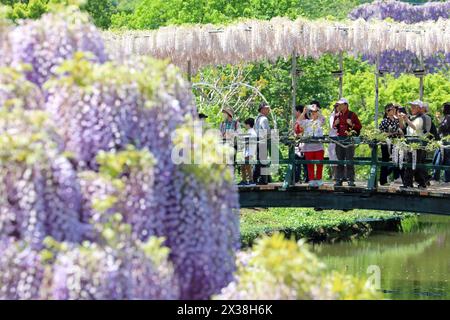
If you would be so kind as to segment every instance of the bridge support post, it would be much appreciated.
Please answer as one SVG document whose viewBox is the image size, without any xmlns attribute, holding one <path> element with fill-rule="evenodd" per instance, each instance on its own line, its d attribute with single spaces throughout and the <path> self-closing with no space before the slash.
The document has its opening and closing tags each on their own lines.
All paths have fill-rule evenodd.
<svg viewBox="0 0 450 320">
<path fill-rule="evenodd" d="M 371 164 L 369 178 L 367 188 L 370 191 L 374 191 L 377 187 L 377 179 L 378 159 L 378 155 L 377 153 L 378 145 L 376 142 L 372 142 L 371 144 L 370 142 L 371 152 Z"/>
<path fill-rule="evenodd" d="M 288 167 L 285 178 L 284 180 L 282 189 L 286 189 L 290 186 L 296 185 L 295 184 L 295 145 L 290 145 L 289 148 L 289 162 Z"/>
</svg>

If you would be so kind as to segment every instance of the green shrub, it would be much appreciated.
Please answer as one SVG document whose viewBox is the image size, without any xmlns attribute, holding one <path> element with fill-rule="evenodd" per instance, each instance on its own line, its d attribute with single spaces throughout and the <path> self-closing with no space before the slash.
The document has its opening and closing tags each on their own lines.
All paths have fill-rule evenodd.
<svg viewBox="0 0 450 320">
<path fill-rule="evenodd" d="M 238 261 L 238 271 L 236 276 L 237 280 L 224 289 L 216 299 L 232 299 L 255 300 L 266 299 L 270 300 L 303 299 L 381 299 L 381 294 L 371 287 L 367 286 L 365 281 L 342 273 L 335 272 L 327 273 L 325 266 L 308 250 L 308 246 L 303 242 L 287 241 L 282 235 L 277 234 L 270 238 L 265 237 L 259 240 L 251 251 L 242 253 Z"/>
</svg>

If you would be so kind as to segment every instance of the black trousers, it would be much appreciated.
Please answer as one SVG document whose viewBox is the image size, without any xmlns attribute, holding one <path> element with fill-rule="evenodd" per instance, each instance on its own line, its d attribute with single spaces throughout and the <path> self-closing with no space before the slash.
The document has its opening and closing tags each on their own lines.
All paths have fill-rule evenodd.
<svg viewBox="0 0 450 320">
<path fill-rule="evenodd" d="M 400 177 L 400 169 L 395 167 L 388 167 L 382 166 L 380 170 L 380 184 L 383 185 L 387 183 L 388 181 L 388 177 L 392 172 L 394 175 L 394 179 L 396 179 Z M 390 157 L 390 151 L 392 151 L 392 147 L 391 145 L 391 150 L 388 149 L 388 145 L 386 144 L 382 144 L 381 146 L 382 160 L 384 162 L 390 162 L 391 158 Z"/>
<path fill-rule="evenodd" d="M 337 165 L 336 174 L 336 181 L 342 181 L 345 179 L 348 181 L 350 181 L 354 182 L 355 178 L 355 174 L 354 165 Z M 336 145 L 336 155 L 338 160 L 352 160 L 354 159 L 355 147 L 353 146 L 346 146 L 344 147 L 337 144 Z"/>
<path fill-rule="evenodd" d="M 264 171 L 268 170 L 268 169 L 270 165 L 268 164 L 256 164 L 254 170 L 253 176 L 253 180 L 258 183 L 266 184 L 269 183 L 270 177 L 269 175 L 264 173 Z M 266 161 L 268 160 L 269 150 L 270 144 L 263 144 L 259 143 L 257 147 L 257 160 L 260 161 Z M 263 170 L 263 168 L 265 169 L 267 170 Z"/>
<path fill-rule="evenodd" d="M 411 166 L 404 169 L 404 173 L 402 178 L 403 182 L 403 185 L 409 187 L 413 187 L 414 180 L 421 186 L 426 186 L 428 175 L 426 169 L 422 168 L 416 168 L 414 171 Z M 417 150 L 417 157 L 416 164 L 424 164 L 426 159 L 426 150 Z M 412 163 L 412 153 L 408 152 L 406 157 L 407 163 Z"/>
<path fill-rule="evenodd" d="M 302 181 L 308 182 L 308 176 L 307 165 L 305 164 L 296 164 L 295 167 L 295 183 Z M 296 154 L 295 157 L 296 160 L 305 160 L 305 157 L 303 156 L 301 157 Z M 303 180 L 302 177 L 301 173 L 303 167 Z"/>
</svg>

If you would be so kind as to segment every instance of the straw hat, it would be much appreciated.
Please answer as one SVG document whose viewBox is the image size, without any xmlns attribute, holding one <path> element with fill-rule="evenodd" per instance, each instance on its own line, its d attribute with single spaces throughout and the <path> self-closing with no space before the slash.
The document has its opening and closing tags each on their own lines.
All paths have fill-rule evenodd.
<svg viewBox="0 0 450 320">
<path fill-rule="evenodd" d="M 222 111 L 222 113 L 226 113 L 227 114 L 231 117 L 235 116 L 234 115 L 234 111 L 230 108 L 223 108 Z"/>
</svg>

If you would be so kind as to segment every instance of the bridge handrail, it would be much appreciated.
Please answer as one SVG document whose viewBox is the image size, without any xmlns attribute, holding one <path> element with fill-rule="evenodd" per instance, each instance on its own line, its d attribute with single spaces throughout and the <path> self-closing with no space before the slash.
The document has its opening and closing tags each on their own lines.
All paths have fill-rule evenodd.
<svg viewBox="0 0 450 320">
<path fill-rule="evenodd" d="M 279 141 L 289 147 L 289 155 L 287 159 L 282 158 L 278 160 L 277 164 L 288 164 L 288 170 L 285 177 L 283 186 L 287 187 L 295 184 L 294 178 L 295 164 L 334 164 L 341 165 L 345 164 L 354 165 L 367 165 L 371 167 L 367 189 L 372 190 L 376 189 L 378 167 L 398 167 L 398 164 L 391 162 L 384 162 L 379 160 L 377 150 L 379 145 L 388 144 L 386 140 L 369 139 L 365 137 L 358 136 L 340 137 L 320 136 L 322 137 L 295 137 L 291 135 L 284 135 L 279 137 Z M 352 160 L 330 160 L 326 158 L 323 160 L 301 160 L 295 158 L 295 146 L 300 143 L 333 143 L 341 145 L 344 147 L 351 145 L 368 145 L 371 149 L 371 157 L 356 157 Z M 407 145 L 412 145 L 415 149 L 408 150 L 424 149 L 428 144 L 435 149 L 450 149 L 450 143 L 447 139 L 431 141 L 424 137 L 407 136 L 400 139 L 393 138 L 390 142 L 392 145 L 399 141 Z M 443 170 L 450 170 L 450 165 L 439 165 L 424 163 L 412 163 L 404 162 L 401 167 L 410 167 Z M 270 165 L 271 161 L 248 160 L 246 161 L 237 161 L 236 164 L 257 164 Z M 245 137 L 246 144 L 249 142 L 249 138 Z"/>
</svg>

